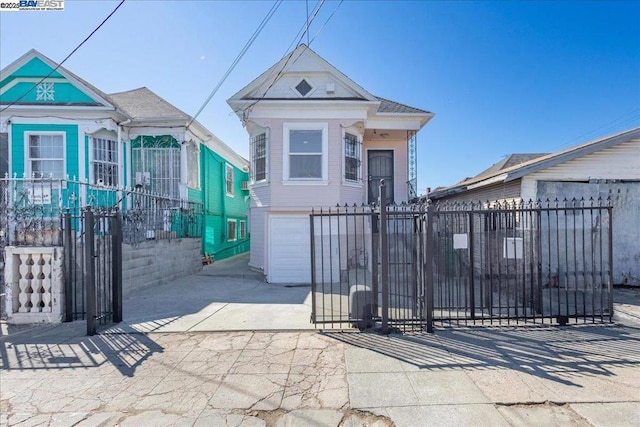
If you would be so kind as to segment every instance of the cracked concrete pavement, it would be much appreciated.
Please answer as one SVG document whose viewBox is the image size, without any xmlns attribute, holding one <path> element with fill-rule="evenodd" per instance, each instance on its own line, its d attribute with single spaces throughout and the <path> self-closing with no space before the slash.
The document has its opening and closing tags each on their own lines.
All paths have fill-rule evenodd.
<svg viewBox="0 0 640 427">
<path fill-rule="evenodd" d="M 266 286 L 246 273 L 237 278 L 236 267 L 226 270 L 205 269 L 202 273 L 125 297 L 125 321 L 87 338 L 83 322 L 55 325 L 13 326 L 0 323 L 0 425 L 41 426 L 351 426 L 495 426 L 506 425 L 639 426 L 640 418 L 640 289 L 622 290 L 616 324 L 555 327 L 437 329 L 434 334 L 385 334 L 310 330 L 308 289 Z"/>
<path fill-rule="evenodd" d="M 525 328 L 489 328 L 437 330 L 435 334 L 380 335 L 375 333 L 298 331 L 292 332 L 237 331 L 229 332 L 139 333 L 126 326 L 115 326 L 94 337 L 83 336 L 84 323 L 19 328 L 0 338 L 2 362 L 0 369 L 0 425 L 66 425 L 285 426 L 325 426 L 512 425 L 637 426 L 640 418 L 640 328 L 611 325 Z"/>
</svg>

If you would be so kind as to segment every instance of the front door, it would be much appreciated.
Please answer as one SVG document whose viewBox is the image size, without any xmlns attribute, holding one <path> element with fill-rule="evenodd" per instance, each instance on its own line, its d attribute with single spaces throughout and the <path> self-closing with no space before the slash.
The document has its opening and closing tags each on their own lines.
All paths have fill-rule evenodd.
<svg viewBox="0 0 640 427">
<path fill-rule="evenodd" d="M 369 150 L 367 159 L 368 175 L 368 203 L 378 202 L 380 181 L 384 178 L 386 190 L 386 203 L 391 205 L 394 201 L 394 185 L 393 150 Z"/>
</svg>

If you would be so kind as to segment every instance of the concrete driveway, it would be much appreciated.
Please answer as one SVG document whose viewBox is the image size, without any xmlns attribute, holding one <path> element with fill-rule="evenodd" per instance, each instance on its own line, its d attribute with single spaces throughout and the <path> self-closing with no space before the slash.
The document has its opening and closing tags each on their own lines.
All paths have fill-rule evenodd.
<svg viewBox="0 0 640 427">
<path fill-rule="evenodd" d="M 197 274 L 152 287 L 135 291 L 125 296 L 123 303 L 123 318 L 125 324 L 140 332 L 242 331 L 293 330 L 315 329 L 310 322 L 311 306 L 310 286 L 292 285 L 277 285 L 265 283 L 260 274 L 248 269 L 248 253 L 207 265 Z"/>
</svg>

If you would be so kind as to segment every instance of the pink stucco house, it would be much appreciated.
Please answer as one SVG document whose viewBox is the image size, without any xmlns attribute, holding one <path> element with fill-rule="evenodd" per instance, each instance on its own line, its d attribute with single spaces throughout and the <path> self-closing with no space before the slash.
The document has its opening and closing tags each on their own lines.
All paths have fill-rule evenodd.
<svg viewBox="0 0 640 427">
<path fill-rule="evenodd" d="M 378 186 L 382 178 L 387 184 L 387 202 L 404 203 L 415 196 L 416 174 L 416 133 L 433 117 L 432 113 L 375 96 L 353 81 L 305 45 L 301 45 L 226 101 L 242 121 L 250 136 L 251 179 L 249 184 L 251 197 L 249 221 L 251 240 L 250 265 L 263 271 L 268 281 L 274 283 L 309 283 L 311 279 L 309 220 L 311 208 L 373 203 L 378 197 Z"/>
</svg>

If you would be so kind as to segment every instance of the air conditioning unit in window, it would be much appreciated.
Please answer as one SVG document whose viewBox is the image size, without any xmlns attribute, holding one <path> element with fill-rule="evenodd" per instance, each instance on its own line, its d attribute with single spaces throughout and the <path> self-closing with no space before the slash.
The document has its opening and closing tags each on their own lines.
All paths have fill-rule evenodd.
<svg viewBox="0 0 640 427">
<path fill-rule="evenodd" d="M 249 181 L 242 181 L 241 184 L 241 190 L 248 191 L 249 189 Z"/>
</svg>

